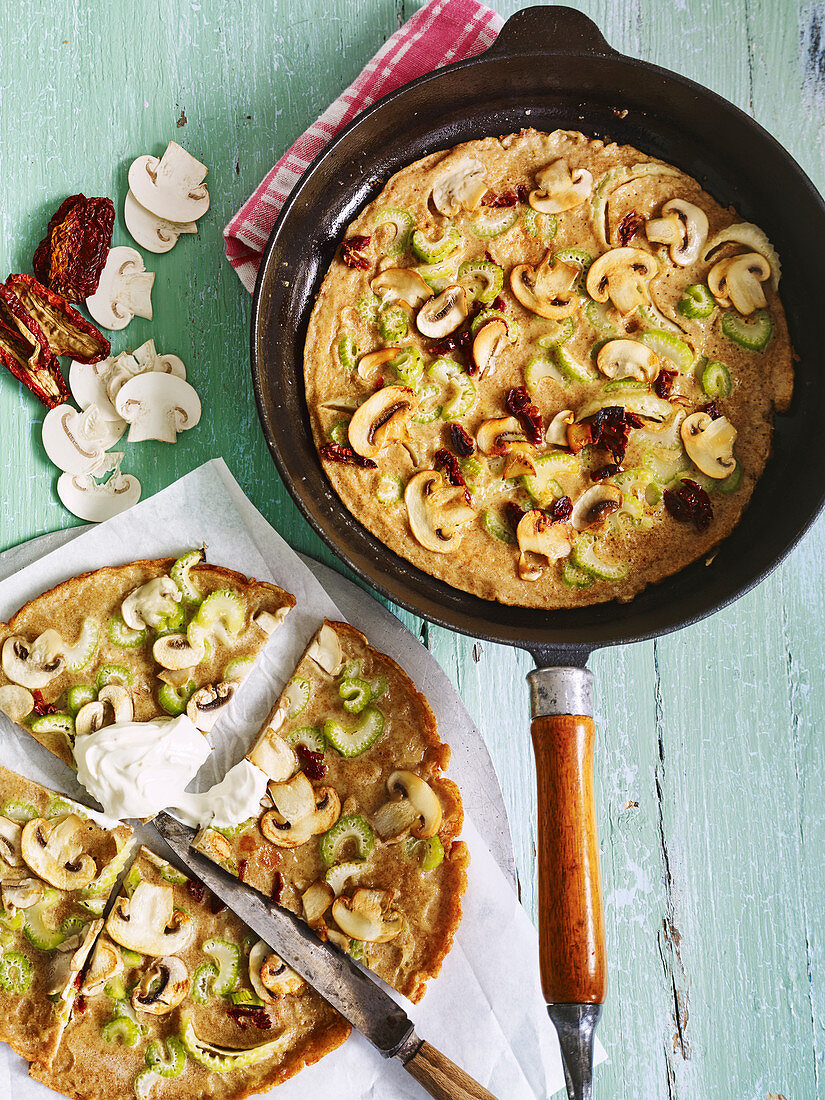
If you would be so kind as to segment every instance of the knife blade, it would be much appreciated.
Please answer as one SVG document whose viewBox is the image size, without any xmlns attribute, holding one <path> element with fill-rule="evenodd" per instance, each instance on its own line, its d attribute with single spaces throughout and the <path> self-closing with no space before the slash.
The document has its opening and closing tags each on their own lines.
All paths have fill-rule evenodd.
<svg viewBox="0 0 825 1100">
<path fill-rule="evenodd" d="M 412 1022 L 402 1008 L 343 951 L 335 945 L 321 940 L 310 927 L 294 914 L 190 847 L 197 831 L 162 811 L 151 822 L 183 865 L 219 898 L 379 1050 L 384 1057 L 398 1059 L 407 1071 L 437 1100 L 497 1100 L 494 1096 L 428 1043 L 418 1038 Z"/>
</svg>

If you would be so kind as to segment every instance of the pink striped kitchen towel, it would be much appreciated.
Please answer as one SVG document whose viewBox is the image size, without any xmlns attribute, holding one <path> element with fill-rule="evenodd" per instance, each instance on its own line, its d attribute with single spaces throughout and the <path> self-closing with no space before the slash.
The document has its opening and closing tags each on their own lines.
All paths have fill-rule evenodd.
<svg viewBox="0 0 825 1100">
<path fill-rule="evenodd" d="M 494 42 L 503 24 L 500 16 L 476 0 L 431 0 L 389 38 L 356 79 L 309 128 L 274 166 L 224 230 L 227 256 L 247 291 L 253 290 L 263 250 L 282 205 L 304 171 L 330 140 L 362 110 L 384 95 L 422 75 L 445 65 L 480 53 Z"/>
</svg>

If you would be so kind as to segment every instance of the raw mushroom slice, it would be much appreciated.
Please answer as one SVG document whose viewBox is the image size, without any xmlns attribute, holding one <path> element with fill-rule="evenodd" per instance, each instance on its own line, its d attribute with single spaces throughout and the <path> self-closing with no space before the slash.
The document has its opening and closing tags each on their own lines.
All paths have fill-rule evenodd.
<svg viewBox="0 0 825 1100">
<path fill-rule="evenodd" d="M 115 361 L 111 356 L 92 364 L 88 364 L 72 361 L 69 370 L 69 383 L 72 395 L 82 411 L 93 404 L 98 408 L 99 414 L 103 419 L 116 422 L 124 432 L 127 424 L 118 415 L 107 393 L 107 383 L 109 375 Z"/>
<path fill-rule="evenodd" d="M 117 422 L 103 419 L 96 405 L 91 405 L 81 413 L 65 403 L 49 411 L 45 416 L 42 427 L 42 439 L 44 448 L 51 461 L 63 472 L 73 474 L 89 474 L 95 472 L 103 465 L 106 448 L 113 445 L 122 433 L 118 431 Z"/>
<path fill-rule="evenodd" d="M 150 338 L 133 351 L 133 357 L 141 371 L 154 371 L 173 375 L 186 381 L 186 367 L 178 356 L 166 353 L 162 354 L 157 352 L 153 339 Z"/>
<path fill-rule="evenodd" d="M 50 821 L 43 818 L 36 818 L 26 823 L 21 833 L 21 850 L 24 861 L 34 874 L 52 886 L 64 890 L 80 889 L 88 885 L 98 873 L 94 858 L 83 850 L 83 842 L 87 835 L 85 822 L 77 814 L 70 814 L 63 818 Z"/>
<path fill-rule="evenodd" d="M 209 207 L 209 195 L 203 182 L 208 170 L 177 143 L 172 140 L 160 159 L 148 155 L 138 158 L 130 167 L 128 177 L 130 190 L 139 204 L 152 213 L 173 222 L 194 222 L 204 215 Z"/>
<path fill-rule="evenodd" d="M 182 222 L 174 222 L 154 214 L 138 202 L 131 190 L 128 190 L 124 206 L 124 219 L 127 229 L 138 245 L 155 254 L 163 254 L 171 250 L 177 242 L 180 235 L 197 233 L 197 227 L 194 221 Z"/>
<path fill-rule="evenodd" d="M 178 432 L 194 427 L 199 421 L 201 414 L 201 404 L 195 389 L 182 379 L 170 374 L 149 371 L 136 376 L 122 386 L 115 400 L 115 407 L 118 413 L 130 426 L 128 442 L 140 442 L 151 439 L 171 443 L 176 442 Z"/>
<path fill-rule="evenodd" d="M 595 260 L 589 269 L 586 281 L 587 292 L 596 302 L 605 302 L 610 298 L 621 314 L 628 314 L 647 301 L 649 297 L 647 288 L 650 281 L 658 272 L 658 264 L 654 256 L 640 249 L 628 247 L 613 248 Z"/>
<path fill-rule="evenodd" d="M 578 168 L 571 171 L 565 159 L 558 159 L 536 173 L 537 189 L 530 192 L 528 199 L 529 205 L 539 213 L 550 214 L 558 214 L 579 206 L 591 195 L 593 187 L 593 176 L 587 169 Z"/>
<path fill-rule="evenodd" d="M 139 480 L 132 475 L 121 473 L 119 469 L 120 454 L 116 470 L 105 482 L 97 482 L 91 474 L 77 475 L 62 473 L 57 483 L 57 493 L 64 506 L 74 515 L 89 522 L 102 522 L 124 511 L 140 500 L 142 489 Z"/>
<path fill-rule="evenodd" d="M 348 436 L 350 445 L 357 454 L 367 458 L 373 458 L 386 446 L 404 439 L 406 435 L 410 418 L 418 410 L 418 398 L 411 388 L 403 386 L 386 386 L 375 393 L 359 406 L 349 423 Z"/>
<path fill-rule="evenodd" d="M 477 208 L 487 188 L 485 166 L 475 158 L 463 156 L 458 159 L 447 157 L 443 163 L 448 167 L 435 181 L 432 191 L 433 205 L 438 212 L 448 217 L 453 217 L 463 210 L 471 212 Z"/>
<path fill-rule="evenodd" d="M 94 320 L 105 329 L 118 330 L 125 328 L 135 315 L 152 320 L 151 290 L 155 279 L 154 273 L 146 271 L 142 257 L 135 249 L 123 245 L 110 250 L 95 293 L 86 299 L 86 307 Z"/>
<path fill-rule="evenodd" d="M 414 537 L 424 548 L 440 554 L 453 552 L 459 544 L 461 527 L 474 518 L 475 512 L 466 502 L 463 489 L 445 485 L 440 473 L 433 470 L 424 470 L 413 476 L 407 484 L 404 497 L 410 528 Z"/>
<path fill-rule="evenodd" d="M 707 238 L 709 223 L 706 215 L 699 207 L 684 200 L 672 199 L 663 205 L 660 218 L 648 220 L 645 225 L 646 238 L 651 242 L 669 245 L 669 254 L 672 261 L 679 266 L 688 266 L 696 261 Z"/>
</svg>

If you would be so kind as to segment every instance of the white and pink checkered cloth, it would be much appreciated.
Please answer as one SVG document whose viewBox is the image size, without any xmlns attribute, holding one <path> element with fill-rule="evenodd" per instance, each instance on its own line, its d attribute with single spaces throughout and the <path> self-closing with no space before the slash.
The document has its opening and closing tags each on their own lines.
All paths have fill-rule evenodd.
<svg viewBox="0 0 825 1100">
<path fill-rule="evenodd" d="M 271 230 L 288 195 L 311 162 L 331 139 L 361 111 L 386 94 L 422 75 L 445 65 L 480 53 L 494 42 L 503 24 L 500 16 L 476 0 L 431 0 L 390 37 L 357 78 L 290 148 L 271 170 L 224 230 L 227 257 L 247 290 L 252 292 L 263 252 Z"/>
</svg>

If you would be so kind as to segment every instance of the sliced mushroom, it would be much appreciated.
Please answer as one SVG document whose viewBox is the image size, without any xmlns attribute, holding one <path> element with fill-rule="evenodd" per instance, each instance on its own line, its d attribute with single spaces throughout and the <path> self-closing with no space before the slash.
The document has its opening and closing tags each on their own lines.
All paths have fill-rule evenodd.
<svg viewBox="0 0 825 1100">
<path fill-rule="evenodd" d="M 102 991 L 106 983 L 124 971 L 125 965 L 119 948 L 104 934 L 98 938 L 89 968 L 86 973 L 80 992 L 85 995 L 92 996 Z"/>
<path fill-rule="evenodd" d="M 55 630 L 47 630 L 32 643 L 21 636 L 10 636 L 3 644 L 1 661 L 4 673 L 15 684 L 34 690 L 39 690 L 46 686 L 62 672 L 65 666 L 65 659 L 62 653 L 62 640 Z"/>
<path fill-rule="evenodd" d="M 34 705 L 34 699 L 30 691 L 16 684 L 0 685 L 0 709 L 11 721 L 19 723 L 32 712 Z"/>
<path fill-rule="evenodd" d="M 397 301 L 412 309 L 417 309 L 433 296 L 433 290 L 415 270 L 403 268 L 387 268 L 371 280 L 370 287 L 375 294 L 381 297 L 383 305 Z"/>
<path fill-rule="evenodd" d="M 557 214 L 574 208 L 582 204 L 592 194 L 593 184 L 593 176 L 587 169 L 578 168 L 571 171 L 566 160 L 559 159 L 546 166 L 536 174 L 537 189 L 530 192 L 528 200 L 531 207 L 538 212 L 546 214 Z"/>
<path fill-rule="evenodd" d="M 177 242 L 180 235 L 197 233 L 197 227 L 194 221 L 176 222 L 157 216 L 140 204 L 130 189 L 128 190 L 124 206 L 124 219 L 127 229 L 138 245 L 155 254 L 161 254 L 170 251 Z"/>
<path fill-rule="evenodd" d="M 340 800 L 334 788 L 328 786 L 314 790 L 302 770 L 286 782 L 270 783 L 267 790 L 275 806 L 275 810 L 267 811 L 261 818 L 260 827 L 265 837 L 277 846 L 289 848 L 299 847 L 311 837 L 327 831 L 337 820 L 340 814 Z"/>
<path fill-rule="evenodd" d="M 75 735 L 81 737 L 97 731 L 105 726 L 105 708 L 102 702 L 90 701 L 82 706 L 75 717 Z"/>
<path fill-rule="evenodd" d="M 247 759 L 261 769 L 269 779 L 279 782 L 285 781 L 295 772 L 297 765 L 297 758 L 294 750 L 271 726 L 267 726 L 261 734 L 256 743 L 247 755 Z"/>
<path fill-rule="evenodd" d="M 740 245 L 764 256 L 771 268 L 771 285 L 777 291 L 781 273 L 780 258 L 762 229 L 752 223 L 736 223 L 729 226 L 715 235 L 707 244 L 702 255 L 702 263 L 710 263 L 714 255 L 725 245 Z"/>
<path fill-rule="evenodd" d="M 141 630 L 145 627 L 156 629 L 175 612 L 177 603 L 181 601 L 182 595 L 178 586 L 171 577 L 163 576 L 154 579 L 135 589 L 125 597 L 121 605 L 121 614 L 126 625 L 135 630 Z"/>
<path fill-rule="evenodd" d="M 343 657 L 339 638 L 337 633 L 329 623 L 325 623 L 318 632 L 307 650 L 307 656 L 313 660 L 322 670 L 333 676 L 337 674 L 343 661 Z"/>
<path fill-rule="evenodd" d="M 131 721 L 134 716 L 134 707 L 131 693 L 129 689 L 122 685 L 112 683 L 105 685 L 99 689 L 97 699 L 106 709 L 106 716 L 108 720 L 105 724 L 113 723 L 120 724 Z"/>
<path fill-rule="evenodd" d="M 96 472 L 101 465 L 107 447 L 113 445 L 123 432 L 115 428 L 116 422 L 103 420 L 95 404 L 80 412 L 65 403 L 50 410 L 44 419 L 42 427 L 42 438 L 43 446 L 49 458 L 61 471 L 79 475 Z"/>
<path fill-rule="evenodd" d="M 736 430 L 727 418 L 723 416 L 712 419 L 706 412 L 697 412 L 685 418 L 681 425 L 680 434 L 688 456 L 701 472 L 714 479 L 724 479 L 732 473 L 736 465 L 733 455 L 733 446 L 737 436 Z"/>
<path fill-rule="evenodd" d="M 479 427 L 476 433 L 476 441 L 479 451 L 483 454 L 493 456 L 507 455 L 517 444 L 527 441 L 524 432 L 517 418 L 513 416 L 486 419 Z"/>
<path fill-rule="evenodd" d="M 435 339 L 441 339 L 454 331 L 461 325 L 468 315 L 467 297 L 465 288 L 456 284 L 450 284 L 438 296 L 428 300 L 419 311 L 416 318 L 416 324 L 422 335 Z"/>
<path fill-rule="evenodd" d="M 232 847 L 230 841 L 219 831 L 210 827 L 204 827 L 199 830 L 191 844 L 191 847 L 219 864 L 232 859 Z"/>
<path fill-rule="evenodd" d="M 114 456 L 117 460 L 115 471 L 105 482 L 98 482 L 92 474 L 78 475 L 62 473 L 57 482 L 57 492 L 62 503 L 73 515 L 90 522 L 101 522 L 111 518 L 135 504 L 140 498 L 142 490 L 139 480 L 132 475 L 120 473 L 119 465 L 124 454 Z M 97 477 L 104 472 L 102 468 L 96 471 Z"/>
<path fill-rule="evenodd" d="M 142 257 L 135 249 L 124 245 L 110 249 L 95 293 L 86 298 L 85 305 L 94 320 L 105 329 L 118 330 L 125 328 L 135 315 L 152 320 L 151 292 L 155 277 L 154 273 L 146 271 Z"/>
<path fill-rule="evenodd" d="M 588 488 L 577 500 L 573 507 L 569 522 L 578 532 L 600 524 L 611 514 L 619 509 L 623 502 L 623 495 L 617 486 L 601 483 Z"/>
<path fill-rule="evenodd" d="M 544 513 L 535 509 L 525 513 L 519 521 L 516 531 L 516 537 L 520 552 L 518 567 L 519 575 L 522 580 L 532 581 L 537 580 L 540 575 L 540 570 L 530 562 L 526 554 L 530 553 L 545 558 L 548 564 L 567 556 L 571 549 L 565 525 L 558 523 L 552 523 Z"/>
<path fill-rule="evenodd" d="M 411 530 L 415 538 L 424 548 L 437 553 L 451 553 L 458 547 L 460 528 L 474 517 L 475 511 L 467 504 L 463 488 L 446 485 L 440 473 L 433 470 L 424 470 L 413 476 L 407 484 L 404 498 Z"/>
<path fill-rule="evenodd" d="M 4 909 L 9 912 L 31 908 L 42 900 L 44 891 L 44 884 L 41 880 L 31 877 L 20 876 L 15 878 L 4 877 L 0 889 L 0 900 Z"/>
<path fill-rule="evenodd" d="M 211 730 L 218 718 L 226 709 L 234 696 L 237 685 L 231 681 L 222 681 L 216 684 L 208 684 L 198 690 L 190 697 L 186 710 L 186 714 L 197 728 L 203 732 L 207 732 Z"/>
<path fill-rule="evenodd" d="M 373 458 L 386 446 L 403 439 L 406 435 L 410 418 L 418 409 L 418 398 L 411 388 L 403 386 L 386 386 L 375 393 L 359 406 L 349 423 L 348 436 L 350 445 L 356 453 L 367 458 Z"/>
<path fill-rule="evenodd" d="M 621 314 L 629 313 L 648 300 L 648 283 L 658 272 L 658 265 L 654 256 L 644 250 L 628 247 L 620 247 L 608 251 L 594 261 L 587 274 L 586 289 L 591 298 L 599 302 L 606 302 L 609 297 Z"/>
<path fill-rule="evenodd" d="M 395 910 L 384 910 L 390 898 L 388 891 L 371 889 L 362 887 L 355 890 L 351 899 L 343 896 L 336 898 L 332 905 L 332 915 L 341 930 L 350 938 L 368 942 L 387 942 L 400 934 L 404 927 L 405 922 L 402 914 Z"/>
<path fill-rule="evenodd" d="M 50 974 L 49 982 L 44 991 L 48 997 L 56 997 L 65 1001 L 76 986 L 77 980 L 103 926 L 103 919 L 97 919 L 86 924 L 81 932 L 68 938 L 57 947 Z"/>
<path fill-rule="evenodd" d="M 507 342 L 509 338 L 509 327 L 504 319 L 493 319 L 480 326 L 472 344 L 472 356 L 480 377 L 490 368 L 503 342 Z"/>
<path fill-rule="evenodd" d="M 21 847 L 22 825 L 7 818 L 0 816 L 0 862 L 12 867 L 19 867 L 23 866 Z"/>
<path fill-rule="evenodd" d="M 179 433 L 197 426 L 201 416 L 201 403 L 196 391 L 189 383 L 173 374 L 166 374 L 156 371 L 146 371 L 125 382 L 119 390 L 115 399 L 115 407 L 118 415 L 130 425 L 128 439 L 130 443 L 151 440 L 174 443 Z"/>
<path fill-rule="evenodd" d="M 21 837 L 21 852 L 26 865 L 38 876 L 52 886 L 67 890 L 80 889 L 88 885 L 94 878 L 98 870 L 92 856 L 82 850 L 88 835 L 85 822 L 77 814 L 70 814 L 63 818 L 52 821 L 41 818 L 35 818 L 24 825 Z"/>
<path fill-rule="evenodd" d="M 387 802 L 374 813 L 372 820 L 376 831 L 385 844 L 396 843 L 405 838 L 409 833 L 411 826 L 420 819 L 420 815 L 408 798 L 401 798 L 400 800 Z"/>
<path fill-rule="evenodd" d="M 186 223 L 196 221 L 205 214 L 209 207 L 209 196 L 203 182 L 208 169 L 173 140 L 168 145 L 162 157 L 142 156 L 132 163 L 128 173 L 129 189 L 139 204 L 152 213 L 169 221 Z"/>
<path fill-rule="evenodd" d="M 189 991 L 190 981 L 186 965 L 178 956 L 165 956 L 154 960 L 151 966 L 145 971 L 139 984 L 132 993 L 131 1002 L 133 1008 L 137 1011 L 158 1015 L 166 1015 L 179 1005 Z"/>
<path fill-rule="evenodd" d="M 766 305 L 766 298 L 761 284 L 770 278 L 771 269 L 767 260 L 758 253 L 752 252 L 718 261 L 708 274 L 708 287 L 719 305 L 726 308 L 732 304 L 739 313 L 747 315 Z"/>
<path fill-rule="evenodd" d="M 707 239 L 709 225 L 707 217 L 699 207 L 684 200 L 672 199 L 663 205 L 660 218 L 647 220 L 645 228 L 647 238 L 650 242 L 668 245 L 671 261 L 680 266 L 688 266 L 698 260 L 701 251 Z"/>
<path fill-rule="evenodd" d="M 390 793 L 398 793 L 408 799 L 420 818 L 420 823 L 411 828 L 412 835 L 420 839 L 427 839 L 439 831 L 442 819 L 442 806 L 436 794 L 427 782 L 413 772 L 406 770 L 399 770 L 392 772 L 386 784 Z"/>
<path fill-rule="evenodd" d="M 553 417 L 548 426 L 545 432 L 545 441 L 550 445 L 563 447 L 567 447 L 567 432 L 568 426 L 573 424 L 575 417 L 572 410 L 562 410 Z"/>
<path fill-rule="evenodd" d="M 610 339 L 600 349 L 597 356 L 597 367 L 602 374 L 611 379 L 617 379 L 630 377 L 650 383 L 655 380 L 660 371 L 659 361 L 655 353 L 640 342 L 627 339 Z"/>
<path fill-rule="evenodd" d="M 273 612 L 262 610 L 252 616 L 252 623 L 257 626 L 269 637 L 282 625 L 291 608 L 289 607 L 282 607 Z"/>
<path fill-rule="evenodd" d="M 106 923 L 106 930 L 111 938 L 123 947 L 151 956 L 160 957 L 179 952 L 185 948 L 194 935 L 194 926 L 190 917 L 183 910 L 174 910 L 174 891 L 172 885 L 157 885 L 140 881 L 131 897 L 118 897 Z"/>
<path fill-rule="evenodd" d="M 395 358 L 402 349 L 398 346 L 390 346 L 367 353 L 359 359 L 356 369 L 356 375 L 365 382 L 370 382 L 380 368 Z M 337 411 L 354 412 L 358 406 L 358 399 L 346 397 L 335 403 Z M 333 407 L 333 402 L 326 402 L 324 408 Z"/>
<path fill-rule="evenodd" d="M 575 288 L 581 272 L 577 266 L 560 261 L 551 263 L 552 251 L 548 250 L 538 268 L 528 264 L 517 265 L 510 272 L 510 285 L 514 295 L 524 308 L 537 315 L 549 319 L 560 320 L 572 315 L 579 306 Z"/>
<path fill-rule="evenodd" d="M 472 157 L 460 156 L 459 158 L 447 157 L 443 163 L 449 168 L 440 174 L 434 184 L 432 191 L 433 206 L 443 215 L 453 217 L 462 210 L 472 212 L 477 208 L 487 188 L 485 167 L 480 161 Z"/>
<path fill-rule="evenodd" d="M 326 882 L 319 880 L 312 884 L 302 895 L 302 903 L 305 921 L 312 927 L 317 926 L 322 920 L 326 912 L 329 908 L 335 896 L 333 888 Z"/>
<path fill-rule="evenodd" d="M 203 646 L 196 646 L 192 645 L 186 634 L 172 634 L 159 637 L 153 644 L 153 657 L 164 668 L 171 670 L 187 670 L 193 668 L 204 659 L 205 653 Z"/>
</svg>

